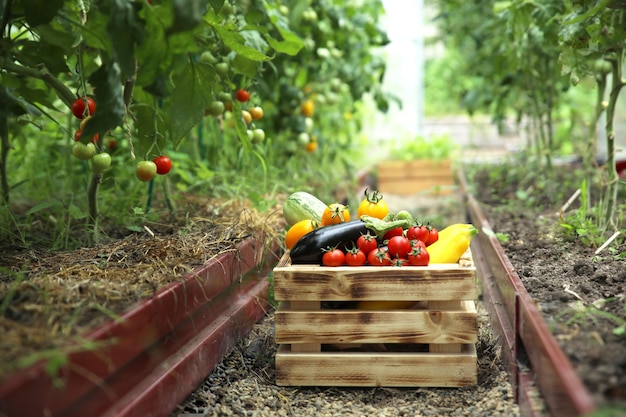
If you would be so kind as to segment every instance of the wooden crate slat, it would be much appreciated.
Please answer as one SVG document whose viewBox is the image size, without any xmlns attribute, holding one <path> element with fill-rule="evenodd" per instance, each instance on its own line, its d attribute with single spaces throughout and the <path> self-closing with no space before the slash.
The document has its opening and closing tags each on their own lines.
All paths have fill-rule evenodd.
<svg viewBox="0 0 626 417">
<path fill-rule="evenodd" d="M 276 355 L 276 384 L 283 386 L 331 386 L 374 387 L 378 386 L 393 387 L 462 387 L 477 384 L 477 357 L 474 345 L 464 345 L 461 353 L 446 353 L 356 352 L 295 353 L 289 351 L 289 346 L 281 345 Z"/>
<path fill-rule="evenodd" d="M 391 301 L 400 300 L 473 300 L 477 298 L 477 288 L 475 278 L 475 267 L 462 267 L 457 264 L 434 264 L 427 267 L 334 267 L 327 267 L 304 265 L 278 267 L 274 269 L 274 298 L 279 301 L 290 300 L 313 301 L 380 300 L 383 293 L 385 300 Z"/>
<path fill-rule="evenodd" d="M 277 343 L 296 344 L 316 342 L 317 343 L 426 343 L 448 344 L 477 343 L 477 316 L 474 302 L 470 302 L 455 310 L 414 309 L 381 311 L 370 311 L 347 309 L 307 311 L 297 309 L 292 305 L 287 307 L 282 305 L 275 313 L 275 338 Z"/>
</svg>

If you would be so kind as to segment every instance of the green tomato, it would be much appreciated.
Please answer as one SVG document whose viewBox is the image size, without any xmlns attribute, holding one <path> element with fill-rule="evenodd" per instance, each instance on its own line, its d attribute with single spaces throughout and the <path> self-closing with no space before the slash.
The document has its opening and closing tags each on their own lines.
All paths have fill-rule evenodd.
<svg viewBox="0 0 626 417">
<path fill-rule="evenodd" d="M 93 156 L 91 160 L 91 167 L 92 171 L 96 174 L 100 174 L 110 167 L 111 163 L 111 155 L 105 152 L 101 152 Z"/>
<path fill-rule="evenodd" d="M 140 181 L 146 182 L 152 180 L 157 174 L 157 167 L 156 163 L 152 161 L 145 160 L 137 163 L 136 170 L 136 176 Z"/>
<path fill-rule="evenodd" d="M 89 160 L 95 155 L 96 149 L 94 144 L 90 142 L 86 144 L 79 142 L 75 142 L 72 148 L 72 152 L 73 156 L 80 160 Z"/>
<path fill-rule="evenodd" d="M 252 141 L 254 143 L 259 143 L 264 141 L 266 136 L 264 130 L 259 128 L 257 128 L 253 130 Z"/>
<path fill-rule="evenodd" d="M 225 106 L 223 101 L 218 101 L 216 100 L 211 103 L 208 108 L 207 111 L 210 115 L 214 116 L 218 116 L 224 113 L 225 107 Z"/>
<path fill-rule="evenodd" d="M 298 136 L 297 138 L 298 142 L 302 145 L 306 145 L 311 141 L 310 136 L 309 134 L 305 132 L 301 132 Z"/>
<path fill-rule="evenodd" d="M 219 101 L 226 102 L 230 102 L 232 101 L 232 97 L 230 93 L 226 92 L 220 92 L 217 97 Z"/>
<path fill-rule="evenodd" d="M 218 62 L 217 58 L 212 54 L 212 52 L 207 50 L 202 53 L 200 57 L 200 61 L 203 63 L 208 64 L 217 64 Z"/>
<path fill-rule="evenodd" d="M 224 77 L 228 75 L 230 67 L 228 63 L 224 62 L 220 62 L 215 65 L 216 72 L 222 77 Z"/>
</svg>

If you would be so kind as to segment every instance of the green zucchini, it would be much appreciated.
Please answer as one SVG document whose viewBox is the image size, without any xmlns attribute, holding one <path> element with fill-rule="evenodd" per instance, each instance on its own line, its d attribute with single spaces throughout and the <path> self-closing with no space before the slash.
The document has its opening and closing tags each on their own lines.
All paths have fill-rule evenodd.
<svg viewBox="0 0 626 417">
<path fill-rule="evenodd" d="M 319 224 L 321 221 L 322 215 L 327 205 L 312 194 L 303 191 L 299 191 L 293 193 L 288 197 L 283 206 L 283 215 L 288 225 L 291 226 L 299 221 L 308 219 L 313 220 Z"/>
</svg>

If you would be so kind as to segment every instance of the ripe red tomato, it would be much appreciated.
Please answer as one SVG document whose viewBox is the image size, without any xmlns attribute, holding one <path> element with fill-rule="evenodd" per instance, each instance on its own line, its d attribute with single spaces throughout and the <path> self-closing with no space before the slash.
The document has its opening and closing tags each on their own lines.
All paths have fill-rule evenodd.
<svg viewBox="0 0 626 417">
<path fill-rule="evenodd" d="M 322 258 L 322 265 L 331 267 L 335 267 L 340 266 L 345 264 L 345 254 L 339 249 L 335 248 L 331 249 L 325 251 Z"/>
<path fill-rule="evenodd" d="M 77 142 L 79 142 L 81 138 L 82 134 L 82 130 L 80 129 L 79 129 L 75 132 L 74 136 L 74 140 Z M 99 139 L 99 134 L 97 133 L 91 138 L 90 142 L 95 144 Z"/>
<path fill-rule="evenodd" d="M 386 248 L 378 247 L 370 252 L 367 257 L 367 262 L 372 266 L 386 266 L 391 265 L 392 261 Z"/>
<path fill-rule="evenodd" d="M 397 227 L 386 232 L 383 237 L 383 240 L 388 240 L 395 236 L 402 236 L 403 234 L 403 228 L 401 227 Z"/>
<path fill-rule="evenodd" d="M 412 250 L 409 253 L 407 258 L 409 265 L 414 266 L 426 266 L 429 264 L 430 256 L 426 249 L 419 246 L 414 246 Z"/>
<path fill-rule="evenodd" d="M 170 172 L 170 171 L 172 167 L 172 162 L 170 158 L 164 155 L 161 155 L 161 156 L 154 158 L 153 161 L 156 165 L 157 169 L 156 173 L 160 175 L 164 175 Z"/>
<path fill-rule="evenodd" d="M 387 245 L 388 247 L 389 254 L 392 259 L 399 258 L 406 258 L 408 253 L 411 251 L 411 245 L 409 239 L 401 235 L 399 236 L 394 236 L 390 238 Z"/>
<path fill-rule="evenodd" d="M 366 255 L 367 255 L 373 250 L 377 248 L 378 244 L 376 237 L 368 232 L 368 233 L 362 235 L 357 239 L 356 244 L 359 249 Z"/>
<path fill-rule="evenodd" d="M 250 96 L 250 92 L 241 88 L 236 91 L 236 97 L 238 101 L 242 102 L 246 102 L 249 100 Z"/>
<path fill-rule="evenodd" d="M 157 172 L 157 168 L 156 164 L 152 161 L 148 161 L 144 160 L 137 163 L 136 170 L 136 175 L 138 179 L 144 182 L 150 181 L 156 176 Z"/>
<path fill-rule="evenodd" d="M 430 226 L 432 227 L 429 227 L 429 233 L 428 240 L 425 242 L 427 245 L 428 246 L 434 243 L 438 240 L 438 229 L 434 227 Z"/>
<path fill-rule="evenodd" d="M 427 227 L 423 225 L 413 225 L 407 229 L 406 237 L 410 240 L 418 240 L 423 242 L 427 242 L 428 238 L 429 231 Z"/>
<path fill-rule="evenodd" d="M 345 263 L 349 266 L 361 266 L 365 264 L 367 260 L 366 254 L 357 247 L 349 249 L 345 256 Z"/>
<path fill-rule="evenodd" d="M 94 100 L 90 97 L 84 98 L 85 97 L 80 97 L 73 102 L 71 106 L 72 113 L 79 119 L 83 119 L 85 116 L 90 115 L 94 114 L 96 108 L 96 104 Z M 85 114 L 86 105 L 85 104 L 85 99 L 87 100 L 87 104 L 88 114 Z"/>
</svg>

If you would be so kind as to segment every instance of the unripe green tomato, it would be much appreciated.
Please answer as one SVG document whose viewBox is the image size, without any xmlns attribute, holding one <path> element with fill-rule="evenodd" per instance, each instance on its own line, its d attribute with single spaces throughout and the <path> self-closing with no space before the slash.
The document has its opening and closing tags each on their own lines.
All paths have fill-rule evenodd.
<svg viewBox="0 0 626 417">
<path fill-rule="evenodd" d="M 145 160 L 137 163 L 136 170 L 136 177 L 140 180 L 144 182 L 150 181 L 152 179 L 157 175 L 157 165 L 152 161 Z"/>
<path fill-rule="evenodd" d="M 80 160 L 89 160 L 95 155 L 96 149 L 94 144 L 90 142 L 86 144 L 79 142 L 75 142 L 72 148 L 72 152 L 73 156 Z"/>
<path fill-rule="evenodd" d="M 212 52 L 207 50 L 202 53 L 200 57 L 200 61 L 203 63 L 210 64 L 217 64 L 218 62 L 217 58 L 212 54 Z"/>
<path fill-rule="evenodd" d="M 263 129 L 257 128 L 253 130 L 252 142 L 255 143 L 259 143 L 264 141 L 265 139 L 265 133 Z"/>
<path fill-rule="evenodd" d="M 210 115 L 214 116 L 218 116 L 224 113 L 225 109 L 225 107 L 224 102 L 215 100 L 217 101 L 212 102 L 207 110 Z"/>
<path fill-rule="evenodd" d="M 305 132 L 301 132 L 298 136 L 297 138 L 298 142 L 302 145 L 306 145 L 311 141 L 310 136 L 309 134 Z"/>
<path fill-rule="evenodd" d="M 278 7 L 278 11 L 283 15 L 287 16 L 289 13 L 289 8 L 285 5 L 281 5 Z"/>
<path fill-rule="evenodd" d="M 220 62 L 215 65 L 216 72 L 222 77 L 227 76 L 229 72 L 230 67 L 228 63 L 224 62 Z"/>
<path fill-rule="evenodd" d="M 110 167 L 111 163 L 111 155 L 105 152 L 101 152 L 93 156 L 91 160 L 91 167 L 92 171 L 96 174 L 100 174 Z"/>
<path fill-rule="evenodd" d="M 312 118 L 308 117 L 304 118 L 306 130 L 309 134 L 311 132 L 314 126 L 314 122 Z"/>
<path fill-rule="evenodd" d="M 230 93 L 226 92 L 220 92 L 217 97 L 219 101 L 225 102 L 229 102 L 232 101 L 232 97 Z"/>
<path fill-rule="evenodd" d="M 249 140 L 252 140 L 254 135 L 252 130 L 248 129 L 247 130 L 247 136 Z"/>
</svg>

